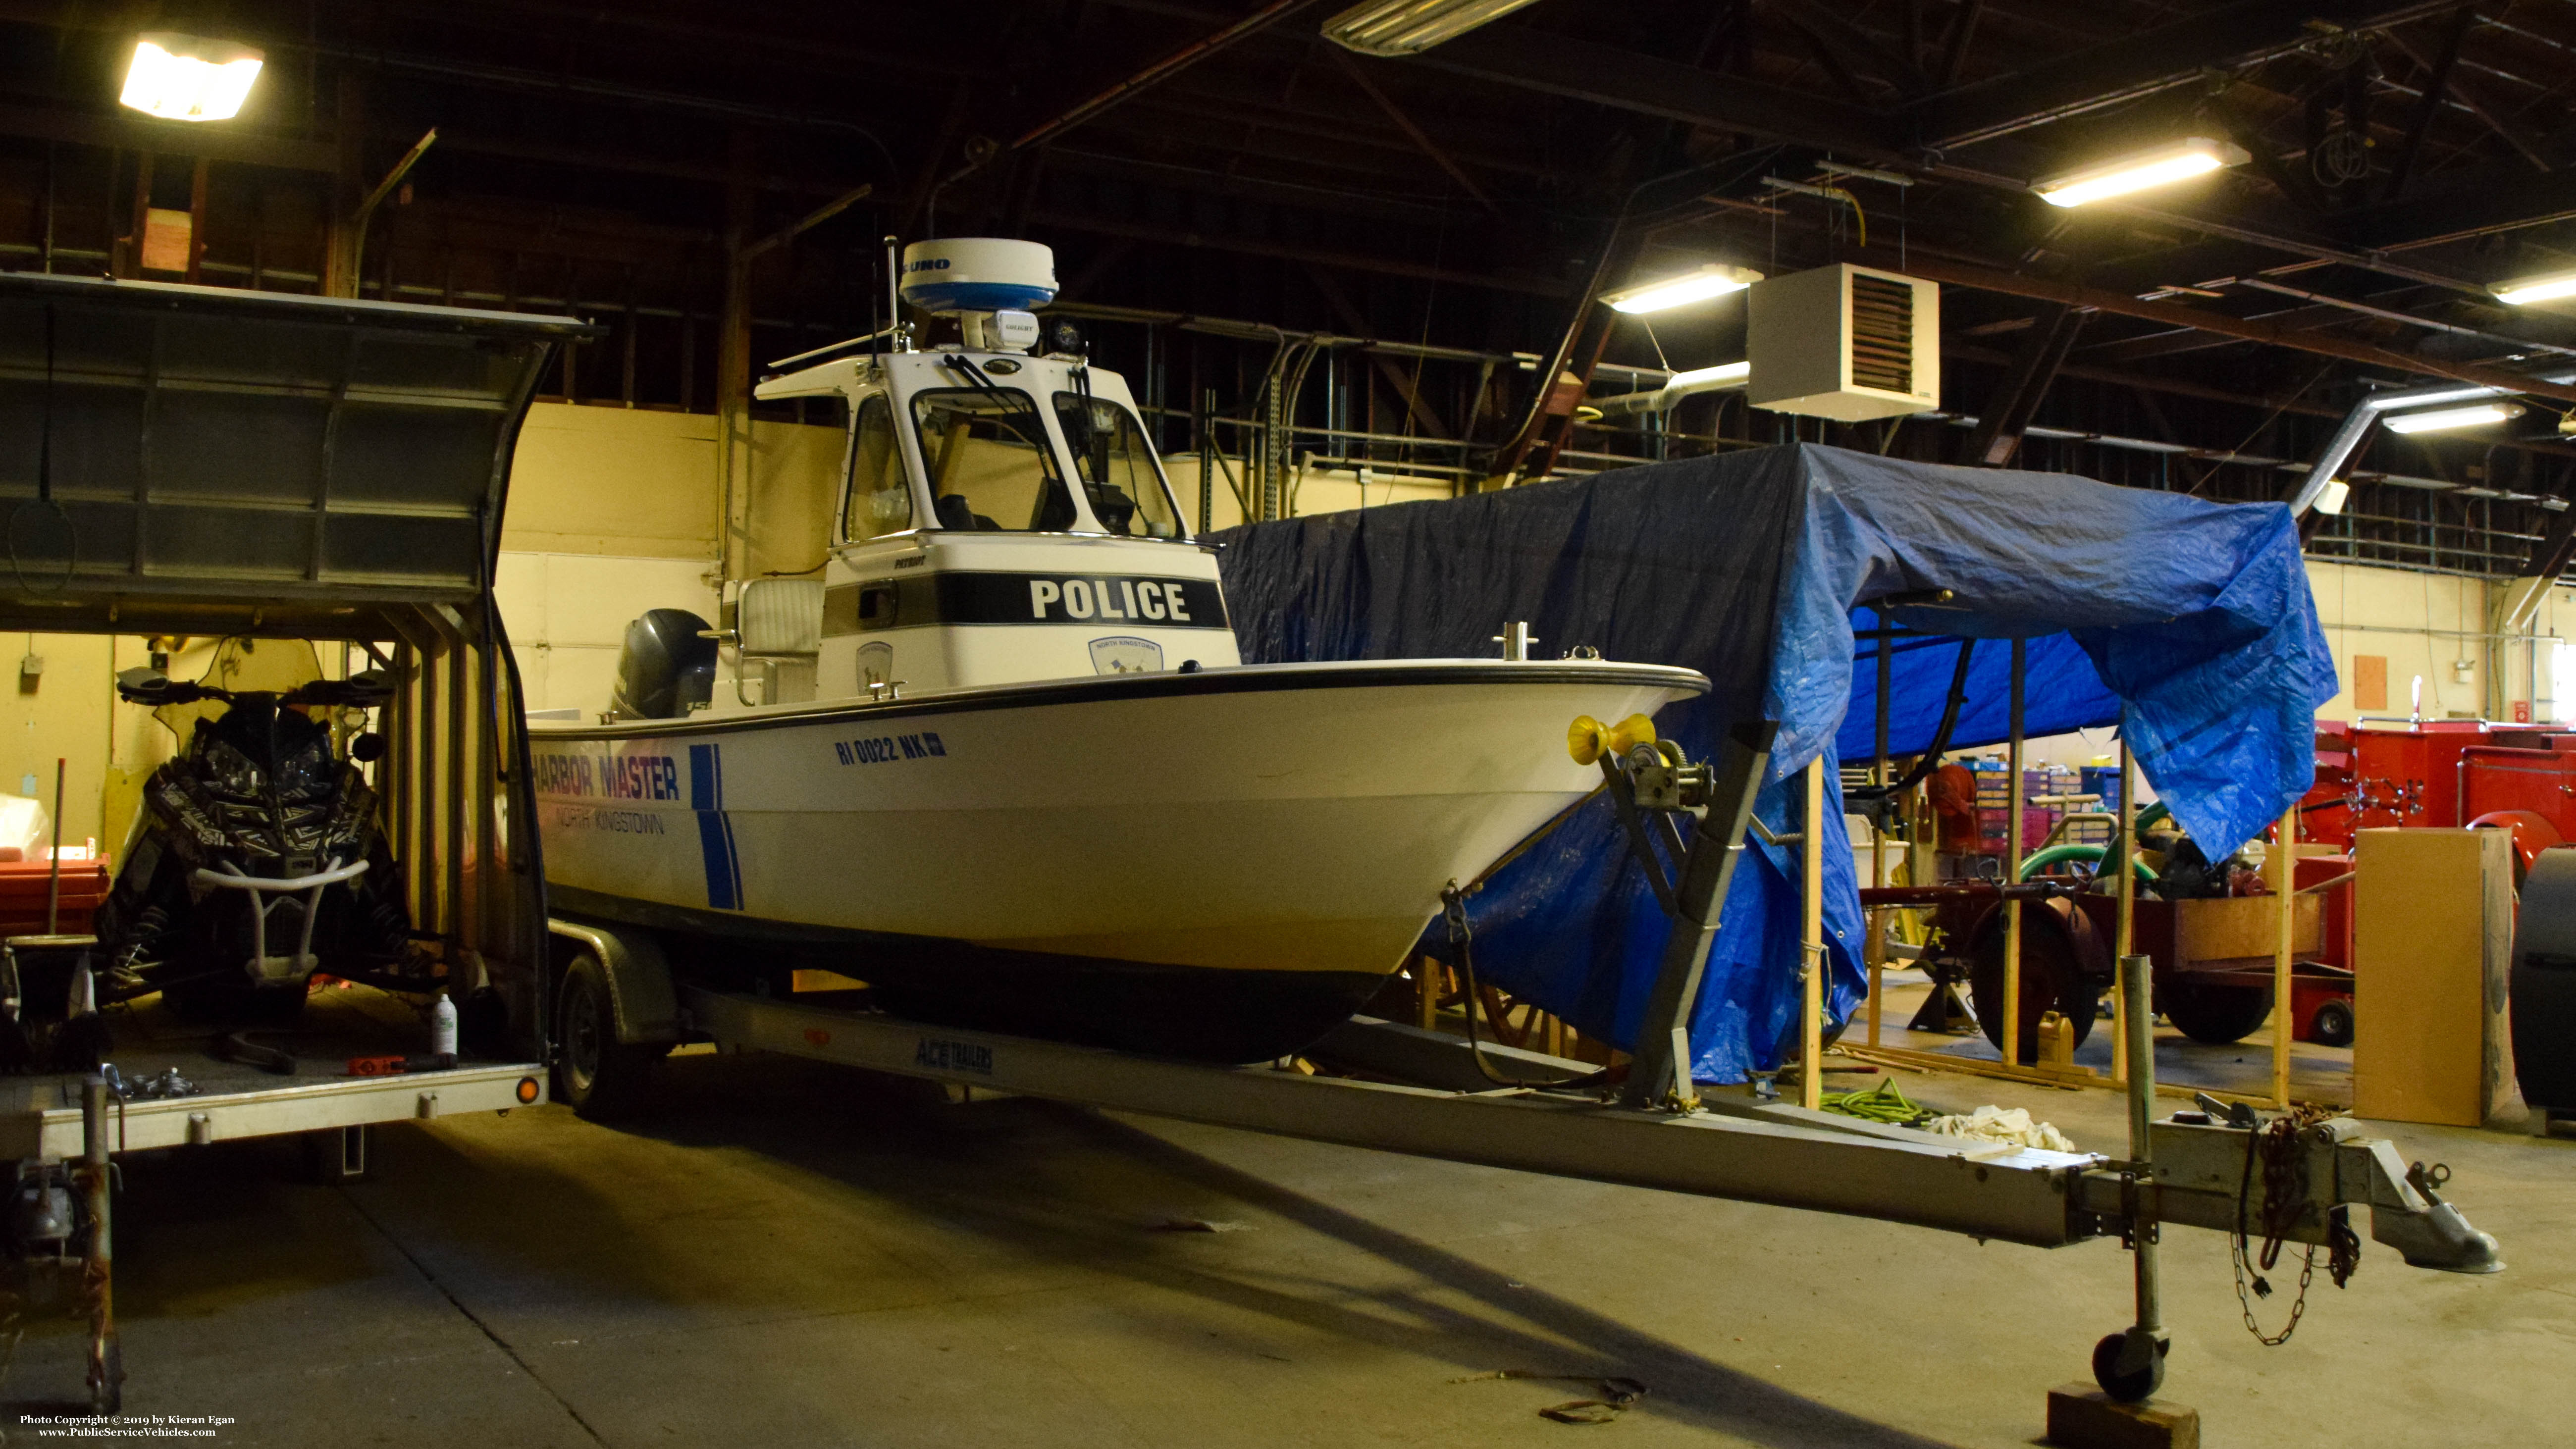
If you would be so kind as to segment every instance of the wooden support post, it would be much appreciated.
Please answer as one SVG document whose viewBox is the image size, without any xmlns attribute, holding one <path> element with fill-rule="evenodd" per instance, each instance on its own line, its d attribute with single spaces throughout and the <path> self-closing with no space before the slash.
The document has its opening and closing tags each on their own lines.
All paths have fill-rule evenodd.
<svg viewBox="0 0 2576 1449">
<path fill-rule="evenodd" d="M 716 555 L 720 576 L 728 582 L 736 576 L 737 558 L 748 573 L 748 540 L 743 536 L 749 502 L 748 456 L 751 421 L 750 256 L 756 189 L 750 178 L 754 154 L 754 138 L 749 128 L 737 126 L 730 141 L 724 237 L 724 282 L 718 325 L 715 387 L 718 490 Z"/>
<path fill-rule="evenodd" d="M 2274 1005 L 2272 1015 L 2272 1069 L 2274 1106 L 2283 1111 L 2290 1107 L 2290 1050 L 2296 1015 L 2292 987 L 2293 934 L 2296 902 L 2295 875 L 2298 812 L 2295 803 L 2282 815 L 2278 829 L 2279 839 L 2271 861 L 2272 886 L 2278 902 L 2277 929 L 2274 962 Z"/>
<path fill-rule="evenodd" d="M 130 233 L 121 249 L 123 266 L 116 275 L 127 278 L 140 277 L 142 270 L 142 259 L 156 163 L 155 153 L 147 150 L 138 153 L 138 168 L 130 213 Z"/>
<path fill-rule="evenodd" d="M 2124 712 L 2121 726 L 2116 849 L 2106 859 L 2118 873 L 2118 901 L 2115 935 L 2114 962 L 2124 960 L 2134 952 L 2135 867 L 2133 862 L 2134 843 L 2136 776 Z M 2128 1006 L 2125 993 L 2115 988 L 2113 994 L 2114 1022 L 2112 1081 L 2125 1085 L 2128 1073 L 2126 1013 Z"/>
<path fill-rule="evenodd" d="M 1868 962 L 1867 1043 L 1874 1048 L 1881 1044 L 1882 1013 L 1882 989 L 1884 965 L 1884 942 L 1879 924 L 1865 912 L 1864 921 L 1871 934 L 1866 950 Z"/>
<path fill-rule="evenodd" d="M 367 118 L 366 96 L 359 66 L 341 66 L 338 75 L 335 124 L 336 166 L 325 223 L 320 291 L 326 297 L 355 298 L 359 294 L 351 232 L 357 209 L 366 191 L 364 165 Z"/>
<path fill-rule="evenodd" d="M 631 409 L 636 406 L 636 378 L 638 354 L 637 284 L 638 268 L 630 263 L 627 268 L 622 337 L 621 401 L 624 407 Z"/>
<path fill-rule="evenodd" d="M 1876 659 L 1873 782 L 1880 790 L 1878 810 L 1871 820 L 1872 860 L 1870 878 L 1873 887 L 1885 886 L 1884 825 L 1895 802 L 1884 793 L 1891 782 L 1890 741 L 1893 630 L 1895 626 L 1893 611 L 1882 607 L 1876 611 L 1879 635 Z M 1867 997 L 1867 1043 L 1872 1047 L 1880 1046 L 1885 946 L 1878 920 L 1865 912 L 1863 918 L 1869 937 L 1864 949 L 1868 968 Z"/>
<path fill-rule="evenodd" d="M 1801 829 L 1803 863 L 1802 1006 L 1801 1043 L 1801 1104 L 1808 1109 L 1820 1108 L 1824 969 L 1825 961 L 1822 920 L 1822 818 L 1824 810 L 1824 763 L 1821 754 L 1806 767 L 1805 816 Z"/>
<path fill-rule="evenodd" d="M 190 205 L 190 232 L 184 281 L 199 285 L 202 281 L 202 264 L 206 246 L 207 213 L 209 178 L 209 160 L 201 156 L 195 159 L 191 180 Z"/>
<path fill-rule="evenodd" d="M 2017 638 L 2011 642 L 2009 673 L 2008 797 L 2007 848 L 2003 877 L 2007 883 L 2018 880 L 2024 852 L 2024 695 L 2026 643 Z M 2021 927 L 2022 902 L 2009 899 L 2004 905 L 2004 926 L 2001 1042 L 2002 1060 L 2009 1066 L 2018 1066 L 2020 1045 Z"/>
</svg>

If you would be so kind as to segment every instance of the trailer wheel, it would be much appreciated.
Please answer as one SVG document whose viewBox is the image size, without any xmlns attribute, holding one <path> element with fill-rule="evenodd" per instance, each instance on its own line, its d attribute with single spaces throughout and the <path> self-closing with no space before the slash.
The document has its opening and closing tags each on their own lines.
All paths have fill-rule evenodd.
<svg viewBox="0 0 2576 1449">
<path fill-rule="evenodd" d="M 2038 902 L 2024 911 L 2020 968 L 2018 1055 L 2022 1065 L 2037 1063 L 2039 1023 L 2045 1012 L 2057 1011 L 2067 1019 L 2078 1047 L 2088 1040 L 2097 1019 L 2101 971 L 2108 957 L 2087 916 L 2061 899 Z M 2004 936 L 2001 911 L 1997 911 L 1984 928 L 1969 964 L 1970 1000 L 1985 1036 L 2000 1052 L 2003 1032 Z"/>
<path fill-rule="evenodd" d="M 669 1050 L 666 1044 L 618 1042 L 612 1000 L 604 968 L 595 955 L 585 950 L 574 957 L 566 969 L 558 996 L 557 1053 L 554 1071 L 555 1095 L 587 1120 L 604 1121 L 633 1115 L 644 1102 L 653 1065 Z"/>
<path fill-rule="evenodd" d="M 2233 1044 L 2260 1027 L 2272 1007 L 2272 990 L 2267 986 L 2239 986 L 2172 980 L 2156 985 L 2153 1004 L 2179 1030 L 2193 1040 L 2214 1045 Z"/>
<path fill-rule="evenodd" d="M 2354 1039 L 2354 1019 L 2351 1002 L 2347 1000 L 2333 1000 L 2320 1005 L 2313 1015 L 2310 1030 L 2311 1038 L 2319 1044 L 2338 1048 L 2351 1046 Z"/>
</svg>

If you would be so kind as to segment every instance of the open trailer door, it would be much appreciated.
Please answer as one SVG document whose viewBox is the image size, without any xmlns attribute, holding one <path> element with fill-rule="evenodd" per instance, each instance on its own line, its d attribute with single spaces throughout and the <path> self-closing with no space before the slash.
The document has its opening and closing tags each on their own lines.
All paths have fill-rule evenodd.
<svg viewBox="0 0 2576 1449">
<path fill-rule="evenodd" d="M 110 1153 L 292 1132 L 327 1150 L 325 1174 L 362 1172 L 369 1124 L 541 1102 L 549 1040 L 546 910 L 519 685 L 492 591 L 509 468 L 523 415 L 555 348 L 592 330 L 570 319 L 19 273 L 0 278 L 0 629 L 42 632 L 340 641 L 367 652 L 394 684 L 377 717 L 384 747 L 372 781 L 413 939 L 468 1022 L 460 1057 L 351 1059 L 307 1017 L 281 1078 L 208 1058 L 203 1033 L 185 1040 L 182 1092 L 122 1091 L 109 1131 L 109 1075 L 0 1079 L 0 1161 L 78 1201 L 48 1262 L 77 1262 L 91 1335 L 89 1398 L 103 1412 L 120 1403 L 123 1374 L 108 1303 Z M 162 1066 L 170 1038 L 120 1029 L 112 1012 L 104 1050 L 129 1083 Z M 395 1029 L 426 1035 L 425 1015 L 386 995 Z M 10 971 L 38 943 L 20 938 L 0 952 Z M 254 944 L 246 961 L 265 970 L 269 948 Z"/>
<path fill-rule="evenodd" d="M 21 273 L 0 276 L 0 628 L 39 631 L 352 640 L 387 658 L 400 691 L 384 714 L 388 752 L 376 782 L 415 928 L 431 936 L 465 991 L 487 981 L 505 1005 L 509 1050 L 540 1058 L 546 1045 L 545 910 L 518 684 L 492 591 L 509 467 L 523 416 L 556 346 L 592 330 L 572 319 Z"/>
</svg>

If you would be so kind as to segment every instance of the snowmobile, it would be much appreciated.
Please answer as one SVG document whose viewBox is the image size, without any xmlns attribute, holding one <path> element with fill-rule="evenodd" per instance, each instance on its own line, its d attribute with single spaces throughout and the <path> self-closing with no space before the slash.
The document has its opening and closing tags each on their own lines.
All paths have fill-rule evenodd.
<svg viewBox="0 0 2576 1449">
<path fill-rule="evenodd" d="M 105 970 L 96 983 L 100 1005 L 160 991 L 170 1008 L 193 1017 L 293 1021 L 316 971 L 399 990 L 423 990 L 398 876 L 380 828 L 377 797 L 361 767 L 384 753 L 380 735 L 357 732 L 339 752 L 330 719 L 345 710 L 374 708 L 392 698 L 393 686 L 379 671 L 307 681 L 287 691 L 237 690 L 170 679 L 154 668 L 133 668 L 117 677 L 120 698 L 154 708 L 216 700 L 225 710 L 195 720 L 182 754 L 157 769 L 144 786 L 142 810 L 95 930 Z"/>
</svg>

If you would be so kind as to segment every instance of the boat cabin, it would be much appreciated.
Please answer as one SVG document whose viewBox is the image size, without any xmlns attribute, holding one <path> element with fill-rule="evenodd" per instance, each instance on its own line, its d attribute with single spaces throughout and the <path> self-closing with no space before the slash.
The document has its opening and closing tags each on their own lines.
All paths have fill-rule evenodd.
<svg viewBox="0 0 2576 1449">
<path fill-rule="evenodd" d="M 1240 662 L 1228 624 L 1212 549 L 1191 540 L 1124 380 L 1077 357 L 955 347 L 838 357 L 764 380 L 758 398 L 804 400 L 848 436 L 823 578 L 757 581 L 739 584 L 711 710 L 1119 673 L 1230 665 Z"/>
</svg>

